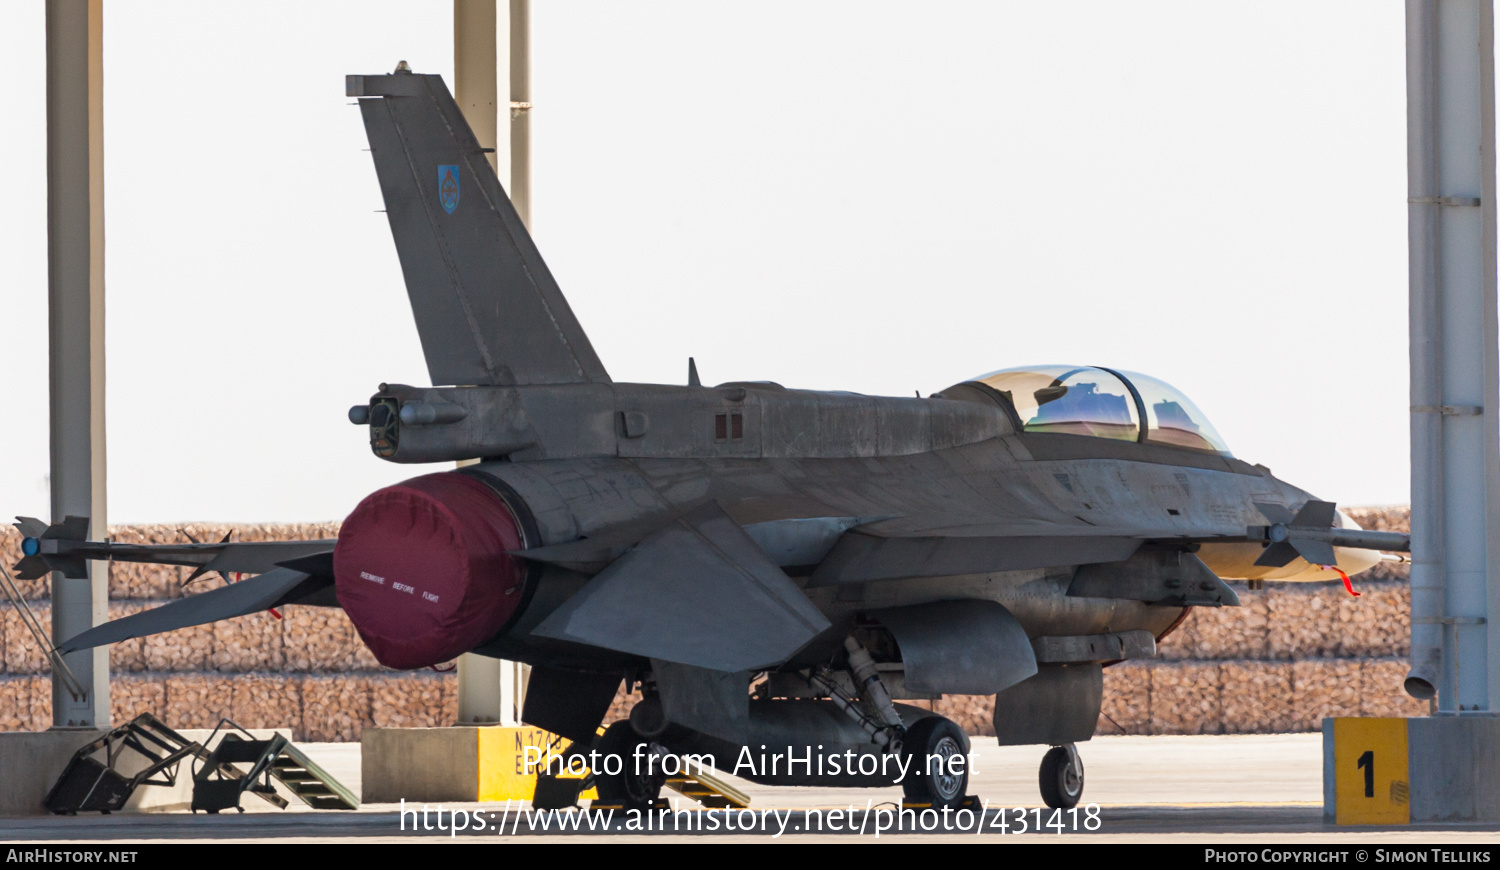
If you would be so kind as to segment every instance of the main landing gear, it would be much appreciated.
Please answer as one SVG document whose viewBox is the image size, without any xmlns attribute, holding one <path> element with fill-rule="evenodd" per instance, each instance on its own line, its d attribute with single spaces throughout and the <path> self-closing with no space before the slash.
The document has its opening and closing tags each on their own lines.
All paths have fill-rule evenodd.
<svg viewBox="0 0 1500 870">
<path fill-rule="evenodd" d="M 968 744 L 966 736 L 956 723 L 943 717 L 934 716 L 921 719 L 905 732 L 901 749 L 909 757 L 909 772 L 902 783 L 907 803 L 930 803 L 934 809 L 958 809 L 965 801 L 968 775 L 966 754 Z"/>
<path fill-rule="evenodd" d="M 612 755 L 621 762 L 617 773 L 612 774 L 602 771 L 594 771 L 594 782 L 599 794 L 599 803 L 619 806 L 623 809 L 647 809 L 653 806 L 659 797 L 667 778 L 660 764 L 651 765 L 643 764 L 642 769 L 637 770 L 637 761 L 653 754 L 648 740 L 637 735 L 627 719 L 610 724 L 595 746 L 602 757 L 608 758 Z M 638 754 L 636 750 L 638 745 L 645 747 Z"/>
<path fill-rule="evenodd" d="M 1064 746 L 1054 746 L 1044 755 L 1039 772 L 1039 784 L 1042 797 L 1047 806 L 1056 809 L 1067 809 L 1075 807 L 1081 798 L 1084 786 L 1084 768 L 1075 744 L 1068 744 Z"/>
</svg>

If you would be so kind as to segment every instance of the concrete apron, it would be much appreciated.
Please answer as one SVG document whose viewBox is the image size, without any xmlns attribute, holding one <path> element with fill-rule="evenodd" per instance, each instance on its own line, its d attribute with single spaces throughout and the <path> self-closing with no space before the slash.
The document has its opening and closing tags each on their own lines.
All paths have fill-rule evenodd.
<svg viewBox="0 0 1500 870">
<path fill-rule="evenodd" d="M 96 729 L 81 730 L 53 730 L 37 732 L 0 732 L 0 816 L 45 815 L 43 801 L 75 752 L 104 733 Z"/>
</svg>

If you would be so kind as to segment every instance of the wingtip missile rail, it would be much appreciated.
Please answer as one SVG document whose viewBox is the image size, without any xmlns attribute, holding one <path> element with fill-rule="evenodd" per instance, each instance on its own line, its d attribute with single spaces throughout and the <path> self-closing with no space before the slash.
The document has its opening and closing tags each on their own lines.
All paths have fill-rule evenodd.
<svg viewBox="0 0 1500 870">
<path fill-rule="evenodd" d="M 1314 564 L 1331 564 L 1335 562 L 1332 547 L 1405 552 L 1410 552 L 1410 534 L 1335 527 L 1332 523 L 1337 514 L 1335 503 L 1310 500 L 1296 515 L 1281 505 L 1256 502 L 1255 506 L 1270 523 L 1266 525 L 1248 526 L 1245 534 L 1249 540 L 1266 542 L 1266 550 L 1254 564 L 1275 567 L 1287 564 L 1299 556 Z"/>
<path fill-rule="evenodd" d="M 86 562 L 95 560 L 176 565 L 210 571 L 256 574 L 268 572 L 282 563 L 333 551 L 335 540 L 234 543 L 230 542 L 147 545 L 88 540 L 89 518 L 70 516 L 58 523 L 47 524 L 35 518 L 19 517 L 14 525 L 23 533 L 22 549 L 23 557 L 15 566 L 18 579 L 38 579 L 55 570 L 70 578 L 87 578 Z"/>
</svg>

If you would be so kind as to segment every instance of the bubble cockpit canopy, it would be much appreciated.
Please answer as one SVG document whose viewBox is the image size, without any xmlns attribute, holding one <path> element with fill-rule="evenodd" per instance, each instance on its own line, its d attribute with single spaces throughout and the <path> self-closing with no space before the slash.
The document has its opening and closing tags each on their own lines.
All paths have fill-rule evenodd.
<svg viewBox="0 0 1500 870">
<path fill-rule="evenodd" d="M 1004 369 L 972 379 L 969 383 L 985 386 L 1007 400 L 1025 432 L 1074 434 L 1128 441 L 1141 441 L 1228 454 L 1228 447 L 1199 409 L 1187 397 L 1163 381 L 1140 374 L 1086 366 L 1048 365 Z"/>
</svg>

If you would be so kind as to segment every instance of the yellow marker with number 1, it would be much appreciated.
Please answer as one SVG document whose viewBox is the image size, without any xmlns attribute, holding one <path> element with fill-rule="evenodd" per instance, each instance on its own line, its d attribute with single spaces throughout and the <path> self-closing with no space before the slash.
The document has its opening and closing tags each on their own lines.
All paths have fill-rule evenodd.
<svg viewBox="0 0 1500 870">
<path fill-rule="evenodd" d="M 1334 718 L 1334 754 L 1336 825 L 1408 824 L 1410 820 L 1407 720 L 1403 718 Z"/>
</svg>

